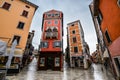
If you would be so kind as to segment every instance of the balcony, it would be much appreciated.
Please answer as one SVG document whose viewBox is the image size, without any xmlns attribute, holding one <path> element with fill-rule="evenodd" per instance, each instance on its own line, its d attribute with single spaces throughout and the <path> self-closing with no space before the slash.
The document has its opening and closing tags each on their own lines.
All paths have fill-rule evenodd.
<svg viewBox="0 0 120 80">
<path fill-rule="evenodd" d="M 58 32 L 46 32 L 45 34 L 45 38 L 48 39 L 58 39 Z"/>
<path fill-rule="evenodd" d="M 57 32 L 53 32 L 52 35 L 52 39 L 58 39 L 58 33 Z"/>
<path fill-rule="evenodd" d="M 46 40 L 47 39 L 51 39 L 52 35 L 52 32 L 46 32 L 45 35 Z"/>
</svg>

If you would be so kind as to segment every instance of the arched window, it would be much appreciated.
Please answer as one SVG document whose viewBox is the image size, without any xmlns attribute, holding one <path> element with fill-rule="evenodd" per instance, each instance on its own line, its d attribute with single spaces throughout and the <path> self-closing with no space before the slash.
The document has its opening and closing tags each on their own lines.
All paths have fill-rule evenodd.
<svg viewBox="0 0 120 80">
<path fill-rule="evenodd" d="M 49 28 L 45 31 L 48 32 L 52 32 L 52 30 L 53 29 Z"/>
<path fill-rule="evenodd" d="M 57 28 L 55 26 L 53 29 L 53 32 L 58 32 Z"/>
</svg>

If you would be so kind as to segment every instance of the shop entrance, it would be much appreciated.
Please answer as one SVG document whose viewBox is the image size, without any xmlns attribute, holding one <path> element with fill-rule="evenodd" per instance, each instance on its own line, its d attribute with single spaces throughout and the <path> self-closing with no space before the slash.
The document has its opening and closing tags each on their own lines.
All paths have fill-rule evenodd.
<svg viewBox="0 0 120 80">
<path fill-rule="evenodd" d="M 47 64 L 46 62 L 47 66 L 46 64 L 47 69 L 53 69 L 54 67 L 54 57 L 47 57 L 47 62 L 46 60 Z"/>
</svg>

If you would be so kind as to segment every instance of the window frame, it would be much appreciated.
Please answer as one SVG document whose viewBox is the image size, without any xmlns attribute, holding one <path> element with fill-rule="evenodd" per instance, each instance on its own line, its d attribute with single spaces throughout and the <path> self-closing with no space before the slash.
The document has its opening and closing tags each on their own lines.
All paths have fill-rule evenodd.
<svg viewBox="0 0 120 80">
<path fill-rule="evenodd" d="M 55 67 L 59 67 L 60 65 L 60 58 L 59 57 L 55 57 Z"/>
<path fill-rule="evenodd" d="M 99 11 L 97 18 L 96 16 L 98 24 L 101 25 L 103 18 L 103 16 L 99 8 L 98 12 Z"/>
<path fill-rule="evenodd" d="M 77 32 L 74 30 L 73 29 L 72 34 L 75 34 Z"/>
<path fill-rule="evenodd" d="M 50 26 L 51 22 L 52 21 L 47 21 L 47 25 L 48 23 Z"/>
<path fill-rule="evenodd" d="M 11 6 L 11 4 L 7 2 L 6 3 L 5 1 L 1 7 L 6 10 L 10 10 Z M 7 8 L 5 8 L 5 2 L 8 6 L 9 4 L 9 7 Z"/>
<path fill-rule="evenodd" d="M 18 35 L 14 35 L 12 39 L 12 44 L 13 42 L 16 38 L 14 37 L 18 37 L 20 39 L 17 39 L 17 45 L 19 45 L 21 38 L 22 37 Z"/>
<path fill-rule="evenodd" d="M 47 16 L 48 18 L 51 17 L 51 13 L 48 13 Z"/>
<path fill-rule="evenodd" d="M 77 38 L 75 37 L 72 38 L 73 43 L 76 43 L 77 42 Z"/>
<path fill-rule="evenodd" d="M 53 13 L 52 12 L 51 17 L 55 17 L 55 14 Z"/>
<path fill-rule="evenodd" d="M 106 30 L 104 34 L 105 34 L 106 39 L 108 43 L 111 43 L 112 41 L 109 34 L 108 30 Z"/>
<path fill-rule="evenodd" d="M 62 46 L 62 45 L 61 41 L 54 41 L 53 44 L 53 48 L 61 48 Z M 58 45 L 60 46 L 56 45 L 54 44 L 60 44 Z M 57 43 L 57 42 L 58 42 L 59 43 Z"/>
<path fill-rule="evenodd" d="M 74 22 L 73 24 L 72 22 L 71 26 L 75 26 Z"/>
<path fill-rule="evenodd" d="M 49 43 L 46 41 L 42 41 L 41 44 L 41 48 L 48 48 L 49 47 Z"/>
<path fill-rule="evenodd" d="M 54 16 L 56 17 L 60 17 L 60 13 L 55 13 Z"/>
<path fill-rule="evenodd" d="M 78 47 L 76 45 L 74 48 L 74 53 L 78 53 Z M 76 47 L 76 51 L 75 49 Z"/>
<path fill-rule="evenodd" d="M 58 24 L 58 20 L 55 20 L 54 23 L 55 24 L 57 25 Z"/>
<path fill-rule="evenodd" d="M 27 10 L 23 10 L 22 15 L 20 16 L 27 17 L 28 17 L 29 12 Z"/>
<path fill-rule="evenodd" d="M 23 31 L 25 24 L 25 23 L 21 21 L 20 20 L 17 26 L 18 29 L 22 29 Z"/>
<path fill-rule="evenodd" d="M 41 57 L 40 60 L 40 67 L 44 67 L 45 65 L 45 57 Z"/>
</svg>

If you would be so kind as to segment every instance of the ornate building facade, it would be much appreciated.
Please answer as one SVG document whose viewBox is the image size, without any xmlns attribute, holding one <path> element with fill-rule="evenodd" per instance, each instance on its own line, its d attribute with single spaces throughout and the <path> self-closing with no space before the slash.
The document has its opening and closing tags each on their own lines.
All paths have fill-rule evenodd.
<svg viewBox="0 0 120 80">
<path fill-rule="evenodd" d="M 39 53 L 40 53 L 38 63 L 38 69 L 43 70 L 51 69 L 54 70 L 62 70 L 63 62 L 63 13 L 60 11 L 55 10 L 51 10 L 47 12 L 46 11 L 43 15 L 42 28 L 42 33 L 40 46 Z"/>
</svg>

